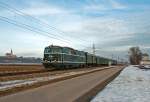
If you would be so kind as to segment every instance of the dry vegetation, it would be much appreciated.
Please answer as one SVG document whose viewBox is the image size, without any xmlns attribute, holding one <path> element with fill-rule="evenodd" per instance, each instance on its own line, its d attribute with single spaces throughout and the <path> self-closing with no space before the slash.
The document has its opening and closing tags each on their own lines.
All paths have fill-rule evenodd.
<svg viewBox="0 0 150 102">
<path fill-rule="evenodd" d="M 17 72 L 30 71 L 34 71 L 42 69 L 43 69 L 45 68 L 41 65 L 37 65 L 39 64 L 35 65 L 0 65 L 0 73 L 13 72 Z"/>
</svg>

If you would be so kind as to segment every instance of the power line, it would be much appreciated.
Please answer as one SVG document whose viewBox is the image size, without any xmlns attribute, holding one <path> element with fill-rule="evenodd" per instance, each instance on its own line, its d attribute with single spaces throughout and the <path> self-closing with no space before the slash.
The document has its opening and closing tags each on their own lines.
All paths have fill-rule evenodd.
<svg viewBox="0 0 150 102">
<path fill-rule="evenodd" d="M 50 26 L 50 25 L 42 21 L 39 19 L 35 17 L 31 16 L 32 15 L 27 14 L 20 11 L 20 10 L 17 10 L 16 8 L 11 7 L 11 6 L 5 3 L 2 2 L 0 2 L 0 4 L 2 4 L 8 7 L 4 7 L 10 10 L 12 12 L 22 16 L 21 14 L 22 14 L 28 17 L 31 17 L 33 19 L 37 21 L 40 21 L 39 23 L 45 24 L 43 24 L 49 27 L 49 29 L 52 29 L 55 30 L 60 33 L 66 34 L 65 32 L 62 31 L 57 29 L 58 29 L 52 26 Z M 81 39 L 78 37 L 78 40 L 86 42 L 87 43 L 87 41 L 85 41 L 85 40 Z M 16 12 L 14 12 L 15 10 Z M 14 10 L 14 11 L 11 10 Z M 22 13 L 20 14 L 20 13 Z M 18 12 L 18 13 L 17 12 Z M 24 17 L 24 16 L 23 16 Z"/>
<path fill-rule="evenodd" d="M 18 14 L 19 16 L 20 14 L 17 13 L 13 11 L 12 12 Z M 39 30 L 39 29 L 34 27 L 34 29 L 38 29 Z M 55 34 L 50 34 L 56 36 Z M 21 22 L 18 22 L 18 23 L 21 23 Z M 26 26 L 29 26 L 29 25 L 26 25 Z M 10 20 L 9 18 L 7 18 L 8 19 Z M 32 26 L 30 26 L 31 27 L 33 28 Z M 21 15 L 22 16 L 22 15 Z M 2 17 L 2 16 L 1 17 Z M 4 18 L 4 17 L 3 17 Z M 5 18 L 6 18 L 6 17 Z M 12 19 L 11 19 L 12 20 Z M 23 24 L 23 23 L 22 24 Z M 24 24 L 25 25 L 25 24 Z"/>
<path fill-rule="evenodd" d="M 16 25 L 14 25 L 24 29 L 26 29 L 36 33 L 40 35 L 42 35 L 51 38 L 64 42 L 68 44 L 68 43 L 71 43 L 71 42 L 65 40 L 62 40 L 62 39 L 55 37 L 46 34 L 51 34 L 52 33 L 47 32 L 40 29 L 38 29 L 28 25 L 25 24 L 23 23 L 17 22 L 18 21 L 13 20 L 6 17 L 0 16 L 0 19 L 1 21 L 4 21 L 10 24 Z M 82 46 L 86 47 L 87 46 L 81 45 Z M 47 33 L 45 34 L 45 33 Z M 43 34 L 44 33 L 44 34 Z"/>
<path fill-rule="evenodd" d="M 0 20 L 3 21 L 7 22 L 8 23 L 12 24 L 19 27 L 29 30 L 33 32 L 35 32 L 41 35 L 52 38 L 57 40 L 61 40 L 62 41 L 61 39 L 54 37 L 44 34 L 40 33 L 40 30 L 38 31 L 35 30 L 30 28 L 30 26 L 23 24 L 18 24 L 19 22 L 14 21 L 6 17 L 4 17 L 0 16 Z M 65 42 L 64 40 L 63 42 Z M 67 43 L 68 43 L 68 42 L 67 41 Z"/>
</svg>

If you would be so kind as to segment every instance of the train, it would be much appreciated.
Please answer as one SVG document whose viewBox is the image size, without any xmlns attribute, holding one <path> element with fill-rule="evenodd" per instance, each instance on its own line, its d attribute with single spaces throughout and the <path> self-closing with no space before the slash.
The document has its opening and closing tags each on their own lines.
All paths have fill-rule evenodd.
<svg viewBox="0 0 150 102">
<path fill-rule="evenodd" d="M 43 63 L 44 67 L 48 69 L 53 68 L 59 69 L 70 68 L 77 68 L 86 67 L 101 66 L 112 65 L 116 65 L 117 63 L 117 61 L 112 59 L 102 57 L 94 55 L 95 54 L 91 54 L 87 52 L 76 50 L 72 48 L 68 47 L 57 46 L 55 45 L 51 45 L 46 47 L 45 47 L 44 51 L 44 55 L 42 63 Z"/>
</svg>

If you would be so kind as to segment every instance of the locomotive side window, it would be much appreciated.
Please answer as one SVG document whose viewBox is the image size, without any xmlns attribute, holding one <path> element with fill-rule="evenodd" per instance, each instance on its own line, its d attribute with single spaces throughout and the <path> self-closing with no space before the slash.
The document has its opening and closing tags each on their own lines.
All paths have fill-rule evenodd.
<svg viewBox="0 0 150 102">
<path fill-rule="evenodd" d="M 61 53 L 61 49 L 59 48 L 52 48 L 52 53 Z"/>
</svg>

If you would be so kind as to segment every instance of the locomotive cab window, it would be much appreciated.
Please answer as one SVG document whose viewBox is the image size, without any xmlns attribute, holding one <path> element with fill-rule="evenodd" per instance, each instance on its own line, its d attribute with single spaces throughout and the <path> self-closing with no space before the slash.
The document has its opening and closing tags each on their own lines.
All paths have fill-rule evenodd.
<svg viewBox="0 0 150 102">
<path fill-rule="evenodd" d="M 45 48 L 44 53 L 50 53 L 51 51 L 51 49 L 49 48 Z"/>
</svg>

